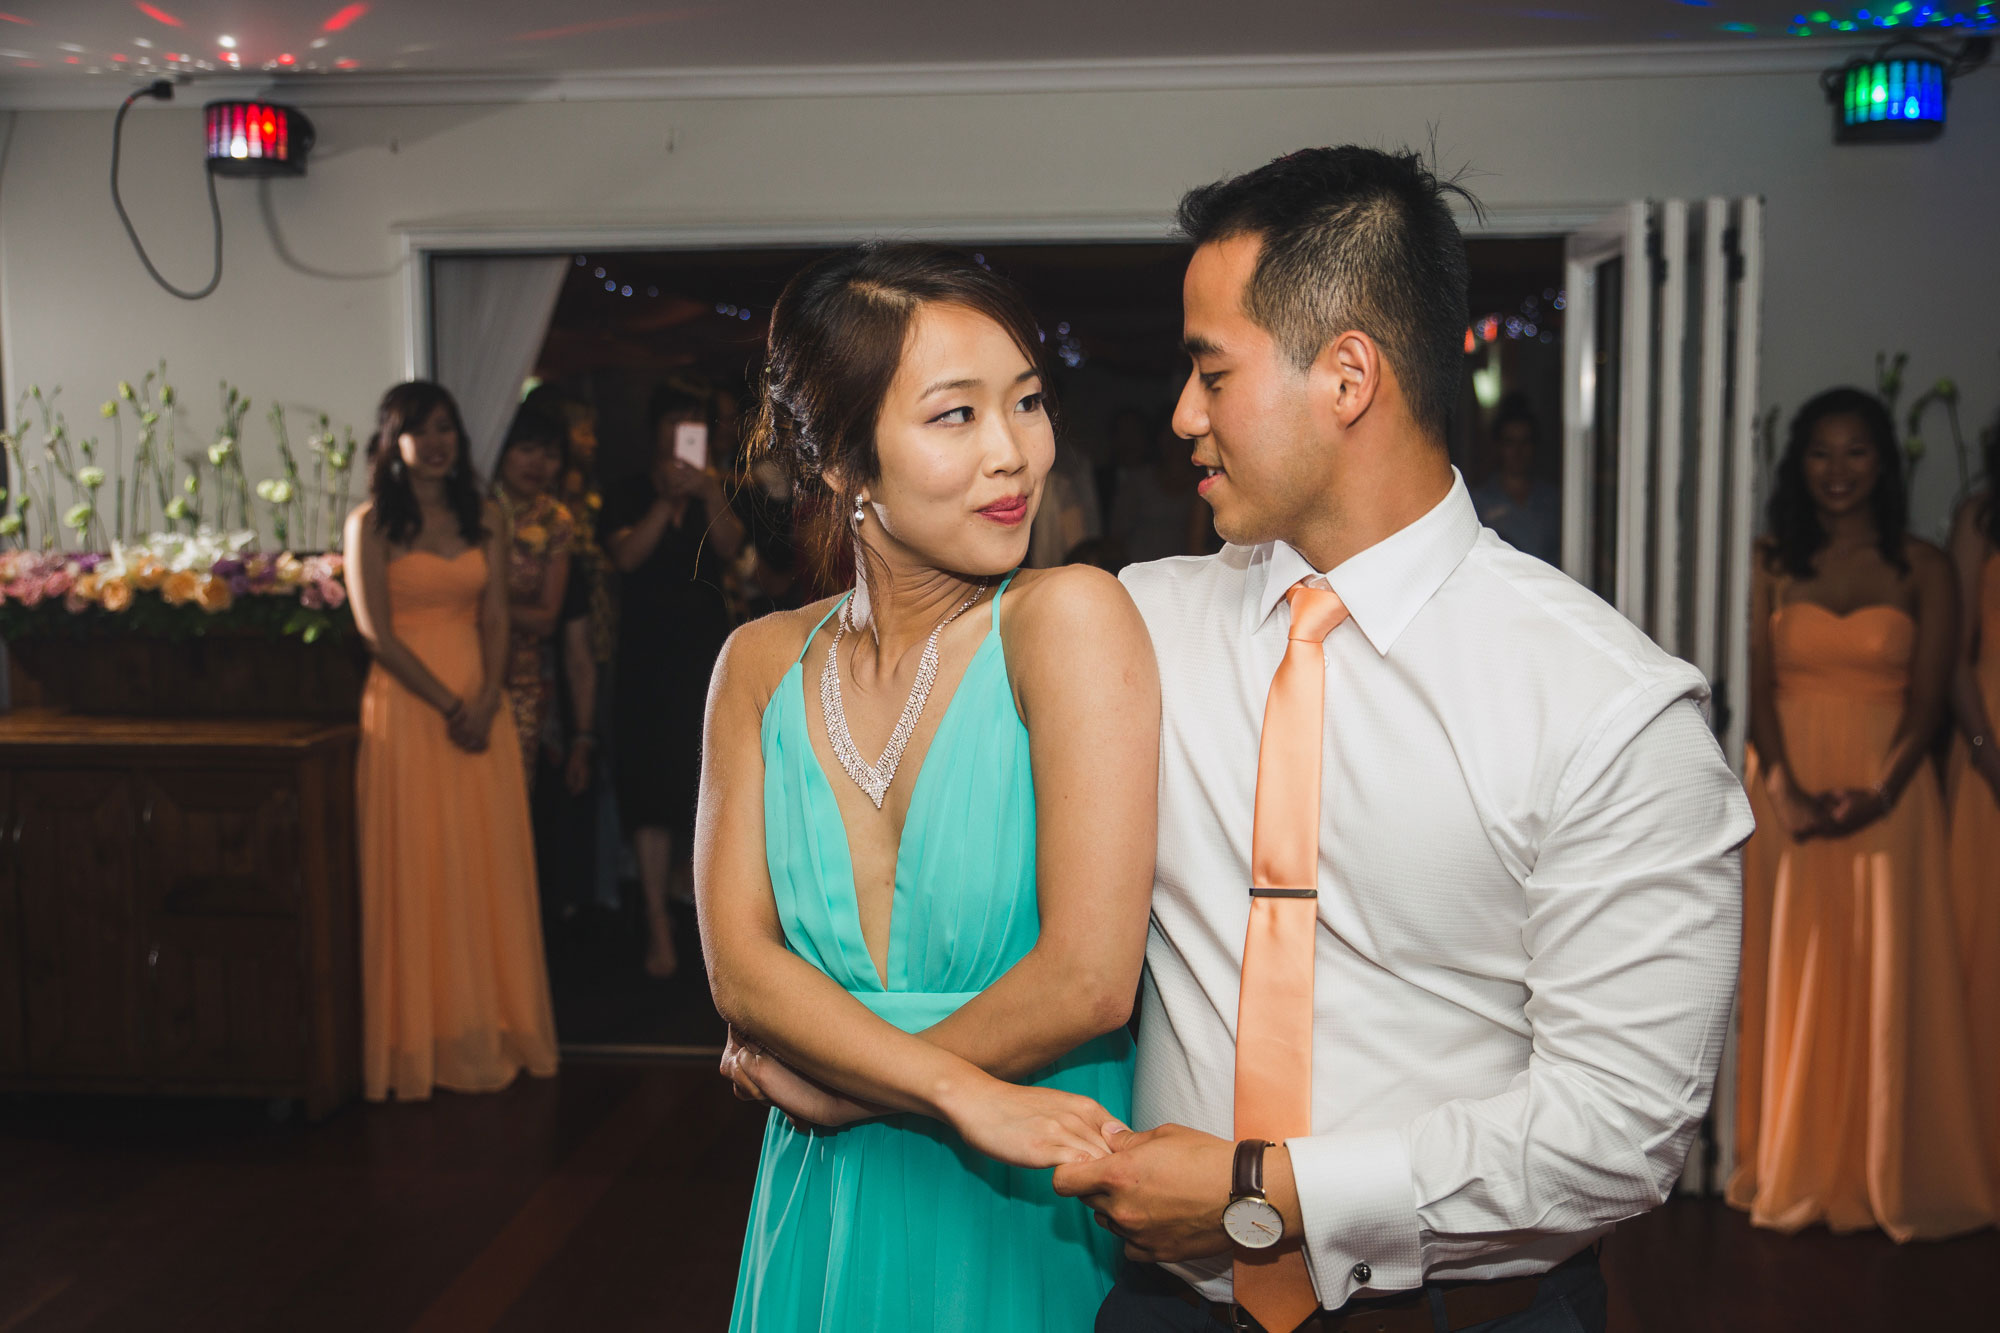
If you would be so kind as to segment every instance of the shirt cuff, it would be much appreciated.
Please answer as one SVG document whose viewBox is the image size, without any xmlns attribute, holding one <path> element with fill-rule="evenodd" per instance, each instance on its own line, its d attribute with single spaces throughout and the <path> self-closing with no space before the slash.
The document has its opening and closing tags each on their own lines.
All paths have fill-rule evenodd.
<svg viewBox="0 0 2000 1333">
<path fill-rule="evenodd" d="M 1304 1250 L 1316 1291 L 1324 1308 L 1337 1309 L 1355 1294 L 1382 1294 L 1419 1288 L 1424 1280 L 1421 1239 L 1410 1160 L 1399 1129 L 1383 1129 L 1290 1139 L 1287 1144 L 1304 1226 Z"/>
</svg>

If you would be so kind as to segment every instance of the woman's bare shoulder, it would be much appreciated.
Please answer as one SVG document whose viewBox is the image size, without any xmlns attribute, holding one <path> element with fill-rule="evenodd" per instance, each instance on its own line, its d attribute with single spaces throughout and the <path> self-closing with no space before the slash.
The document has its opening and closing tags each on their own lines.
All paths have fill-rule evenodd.
<svg viewBox="0 0 2000 1333">
<path fill-rule="evenodd" d="M 1002 610 L 1003 632 L 1007 637 L 1009 659 L 1023 685 L 1031 684 L 1044 667 L 1066 682 L 1075 679 L 1080 664 L 1128 661 L 1142 657 L 1151 669 L 1152 653 L 1148 632 L 1128 592 L 1115 576 L 1093 566 L 1074 565 L 1021 572 L 1010 587 Z"/>
<path fill-rule="evenodd" d="M 1098 618 L 1136 614 L 1129 594 L 1116 576 L 1089 564 L 1020 570 L 1008 588 L 1006 610 L 1034 621 L 1058 625 L 1079 621 L 1087 624 Z"/>
<path fill-rule="evenodd" d="M 349 542 L 380 543 L 386 540 L 379 524 L 375 521 L 375 504 L 370 498 L 355 506 L 346 517 L 343 527 L 344 538 Z"/>
<path fill-rule="evenodd" d="M 730 635 L 716 669 L 716 689 L 742 692 L 755 699 L 760 711 L 794 663 L 799 660 L 815 627 L 831 612 L 839 598 L 830 597 L 798 609 L 776 611 L 741 625 Z"/>
</svg>

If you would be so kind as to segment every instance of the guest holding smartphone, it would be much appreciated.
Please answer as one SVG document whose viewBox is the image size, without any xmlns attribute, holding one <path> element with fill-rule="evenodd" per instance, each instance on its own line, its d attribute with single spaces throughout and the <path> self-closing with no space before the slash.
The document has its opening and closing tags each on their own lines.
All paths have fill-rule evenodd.
<svg viewBox="0 0 2000 1333">
<path fill-rule="evenodd" d="M 728 504 L 720 480 L 705 464 L 706 407 L 696 396 L 668 387 L 655 396 L 652 414 L 654 453 L 652 467 L 607 501 L 603 529 L 608 557 L 621 576 L 621 627 L 613 683 L 614 773 L 623 825 L 632 836 L 642 887 L 648 937 L 646 971 L 658 980 L 673 976 L 680 965 L 666 896 L 674 868 L 689 858 L 699 773 L 701 729 L 710 675 L 731 626 L 724 590 L 725 572 L 744 544 L 745 529 Z"/>
</svg>

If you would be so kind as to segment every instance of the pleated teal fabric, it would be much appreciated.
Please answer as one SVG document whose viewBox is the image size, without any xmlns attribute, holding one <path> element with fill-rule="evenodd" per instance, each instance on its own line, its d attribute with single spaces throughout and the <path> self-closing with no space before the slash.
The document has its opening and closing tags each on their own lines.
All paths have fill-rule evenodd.
<svg viewBox="0 0 2000 1333">
<path fill-rule="evenodd" d="M 1115 1274 L 1121 1244 L 1093 1223 L 1088 1208 L 1053 1194 L 1049 1172 L 1006 1167 L 968 1148 L 948 1126 L 922 1116 L 898 1115 L 827 1131 L 800 1131 L 776 1110 L 768 1120 L 741 1264 L 731 1330 L 740 1333 L 1086 1333 Z M 1014 705 L 998 628 L 1002 584 L 994 597 L 992 623 L 947 709 L 919 771 L 898 854 L 885 988 L 866 949 L 859 922 L 847 840 L 832 788 L 807 736 L 803 668 L 795 663 L 767 707 L 761 728 L 769 873 L 789 946 L 889 1022 L 913 1033 L 938 1022 L 1002 976 L 1037 940 L 1034 794 L 1028 736 Z M 1092 1097 L 1123 1121 L 1129 1118 L 1133 1044 L 1123 1029 L 1082 1045 L 1031 1080 Z"/>
</svg>

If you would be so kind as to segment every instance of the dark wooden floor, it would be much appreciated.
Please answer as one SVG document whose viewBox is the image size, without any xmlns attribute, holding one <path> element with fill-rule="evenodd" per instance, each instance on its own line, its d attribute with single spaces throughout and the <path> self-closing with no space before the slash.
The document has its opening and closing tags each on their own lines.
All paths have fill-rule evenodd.
<svg viewBox="0 0 2000 1333">
<path fill-rule="evenodd" d="M 570 1064 L 554 1082 L 525 1082 L 496 1097 L 441 1096 L 429 1104 L 353 1108 L 320 1126 L 273 1121 L 261 1105 L 78 1098 L 0 1100 L 0 1333 L 237 1333 L 402 1333 L 707 1330 L 725 1327 L 761 1122 L 702 1064 Z M 1708 1201 L 1682 1200 L 1618 1230 L 1605 1251 L 1618 1333 L 1974 1329 L 1994 1326 L 1986 1285 L 2000 1268 L 2000 1233 L 1898 1248 L 1878 1235 L 1781 1237 L 1753 1230 L 1739 1215 Z"/>
</svg>

